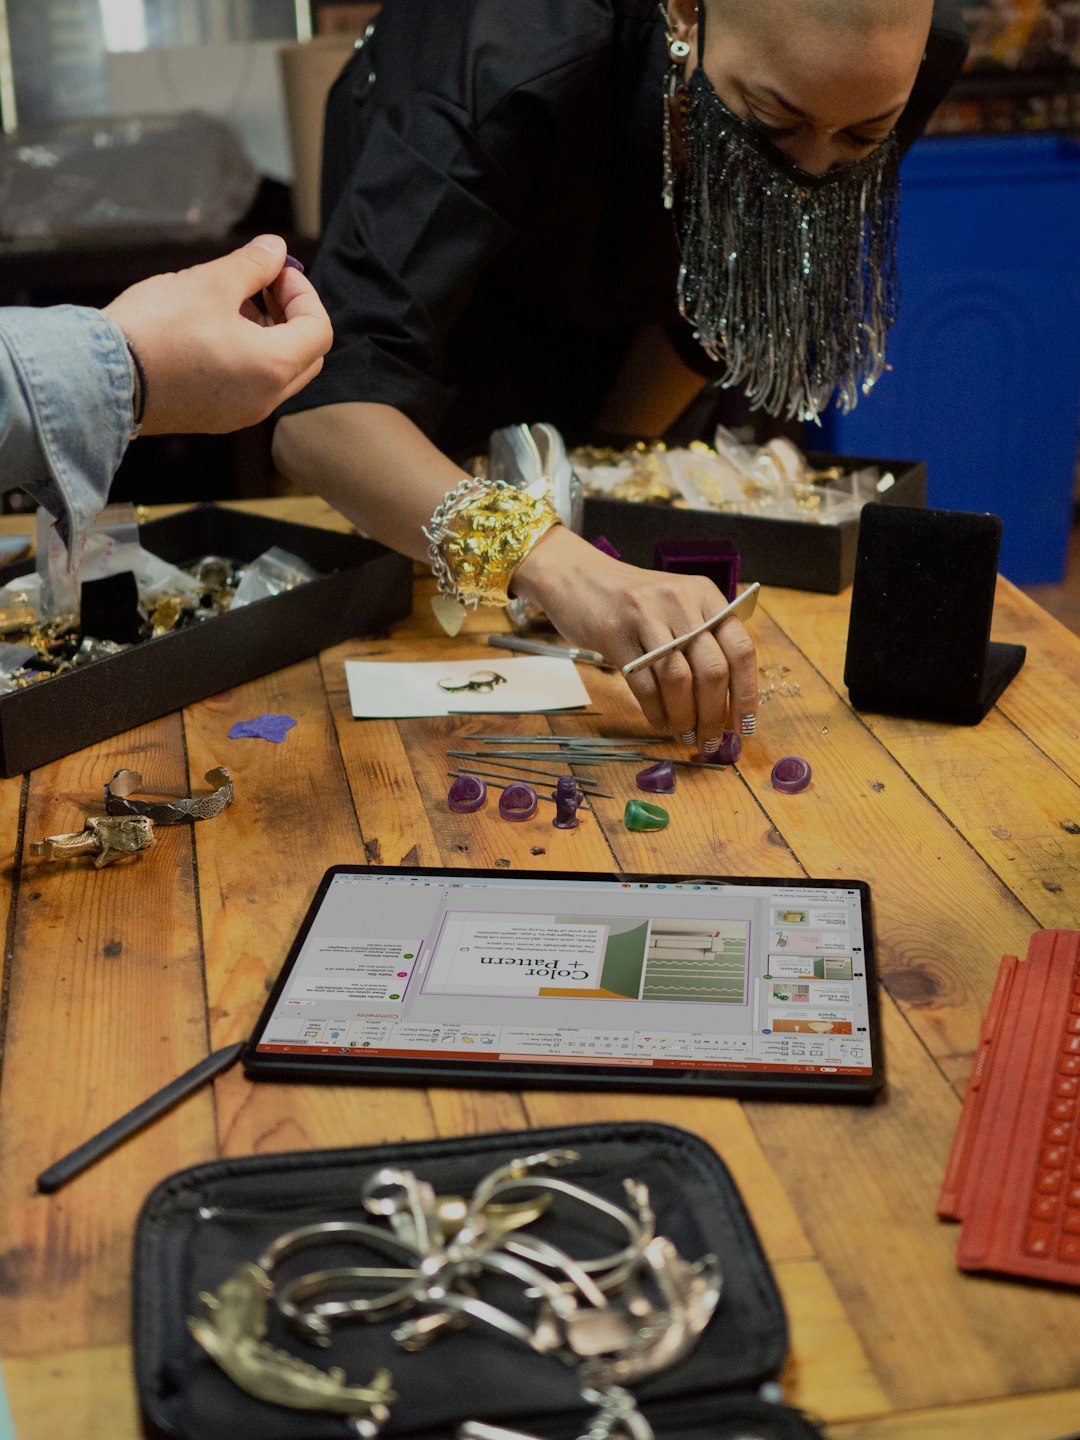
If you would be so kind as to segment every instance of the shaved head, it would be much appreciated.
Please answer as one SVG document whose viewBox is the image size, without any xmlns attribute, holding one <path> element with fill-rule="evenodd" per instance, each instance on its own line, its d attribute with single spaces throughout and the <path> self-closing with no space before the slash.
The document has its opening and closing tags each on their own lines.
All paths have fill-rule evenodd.
<svg viewBox="0 0 1080 1440">
<path fill-rule="evenodd" d="M 701 0 L 705 52 L 699 56 L 699 0 L 667 0 L 669 16 L 678 33 L 692 44 L 688 73 L 699 60 L 715 90 L 733 113 L 758 125 L 798 167 L 819 174 L 853 160 L 885 138 L 904 110 L 922 62 L 933 13 L 933 0 Z"/>
<path fill-rule="evenodd" d="M 902 29 L 912 26 L 929 27 L 934 0 L 706 0 L 710 16 L 715 15 L 719 23 L 759 30 L 779 22 L 787 26 L 797 26 L 801 20 L 862 32 L 879 29 Z"/>
</svg>

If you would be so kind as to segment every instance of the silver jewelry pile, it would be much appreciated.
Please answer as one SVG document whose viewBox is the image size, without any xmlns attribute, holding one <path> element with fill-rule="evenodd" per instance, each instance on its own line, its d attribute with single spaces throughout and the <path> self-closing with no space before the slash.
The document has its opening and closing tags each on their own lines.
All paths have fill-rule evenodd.
<svg viewBox="0 0 1080 1440">
<path fill-rule="evenodd" d="M 369 1176 L 360 1197 L 373 1222 L 338 1220 L 302 1226 L 275 1238 L 255 1263 L 243 1264 L 216 1292 L 203 1292 L 188 1328 L 202 1347 L 245 1392 L 280 1405 L 346 1414 L 357 1436 L 371 1440 L 385 1422 L 395 1395 L 388 1370 L 380 1369 L 366 1385 L 350 1385 L 340 1367 L 321 1369 L 266 1343 L 271 1307 L 301 1339 L 327 1346 L 337 1325 L 402 1317 L 392 1336 L 404 1351 L 420 1352 L 445 1333 L 474 1323 L 539 1355 L 556 1357 L 576 1372 L 584 1402 L 595 1409 L 583 1440 L 653 1440 L 652 1430 L 626 1387 L 678 1363 L 692 1351 L 719 1302 L 721 1279 L 714 1255 L 689 1263 L 656 1228 L 646 1185 L 626 1179 L 626 1209 L 553 1172 L 580 1158 L 573 1150 L 552 1150 L 515 1159 L 483 1176 L 470 1198 L 441 1197 L 412 1171 L 386 1167 Z M 603 1257 L 576 1258 L 531 1229 L 556 1206 L 584 1206 L 620 1232 L 620 1247 Z M 304 1249 L 344 1243 L 386 1256 L 388 1263 L 319 1269 L 286 1280 L 275 1278 L 285 1261 Z M 459 1440 L 532 1440 L 527 1435 L 469 1420 L 458 1431 Z M 485 1280 L 514 1286 L 513 1313 L 485 1297 Z"/>
</svg>

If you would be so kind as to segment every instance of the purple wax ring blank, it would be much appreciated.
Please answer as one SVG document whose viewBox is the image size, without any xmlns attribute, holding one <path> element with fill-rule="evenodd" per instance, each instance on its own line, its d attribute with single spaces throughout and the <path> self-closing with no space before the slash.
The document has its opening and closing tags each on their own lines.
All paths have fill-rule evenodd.
<svg viewBox="0 0 1080 1440">
<path fill-rule="evenodd" d="M 487 784 L 482 778 L 470 774 L 457 777 L 448 790 L 448 808 L 455 813 L 472 813 L 484 806 L 487 796 Z"/>
<path fill-rule="evenodd" d="M 809 784 L 812 777 L 812 771 L 808 762 L 800 756 L 791 755 L 782 758 L 775 763 L 771 772 L 771 781 L 773 788 L 780 792 L 792 794 L 802 792 Z"/>
<path fill-rule="evenodd" d="M 719 766 L 731 765 L 736 762 L 741 754 L 742 742 L 739 736 L 733 731 L 725 731 L 722 736 L 720 744 L 717 750 L 710 754 L 700 754 L 698 759 L 706 763 Z"/>
<path fill-rule="evenodd" d="M 676 787 L 675 768 L 672 760 L 666 759 L 657 762 L 639 771 L 636 776 L 636 782 L 639 789 L 648 793 L 673 793 Z"/>
<path fill-rule="evenodd" d="M 289 268 L 297 270 L 302 275 L 306 273 L 304 265 L 297 259 L 291 255 L 287 255 L 284 264 L 284 268 Z"/>
<path fill-rule="evenodd" d="M 538 807 L 538 798 L 536 790 L 530 784 L 523 782 L 515 782 L 502 791 L 499 801 L 499 812 L 503 819 L 514 821 L 526 821 L 534 815 Z"/>
</svg>

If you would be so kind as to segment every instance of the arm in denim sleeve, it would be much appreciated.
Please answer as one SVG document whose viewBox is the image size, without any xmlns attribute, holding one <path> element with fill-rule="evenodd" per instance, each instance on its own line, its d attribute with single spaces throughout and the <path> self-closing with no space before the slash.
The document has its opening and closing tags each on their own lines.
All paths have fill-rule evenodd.
<svg viewBox="0 0 1080 1440">
<path fill-rule="evenodd" d="M 99 310 L 72 305 L 41 309 L 0 307 L 0 487 L 24 489 L 53 515 L 74 565 L 89 527 L 105 503 L 112 480 L 126 449 L 132 427 L 133 366 L 122 330 Z"/>
</svg>

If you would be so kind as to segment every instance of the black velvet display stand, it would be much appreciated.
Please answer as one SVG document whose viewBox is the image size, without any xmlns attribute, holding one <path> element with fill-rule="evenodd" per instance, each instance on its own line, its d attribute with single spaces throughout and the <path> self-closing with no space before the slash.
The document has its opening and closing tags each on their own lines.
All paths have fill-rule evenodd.
<svg viewBox="0 0 1080 1440">
<path fill-rule="evenodd" d="M 1021 668 L 1027 653 L 1024 646 L 989 642 L 1002 522 L 994 515 L 868 503 L 863 509 L 860 524 L 844 677 L 854 709 L 965 725 L 979 724 Z"/>
</svg>

